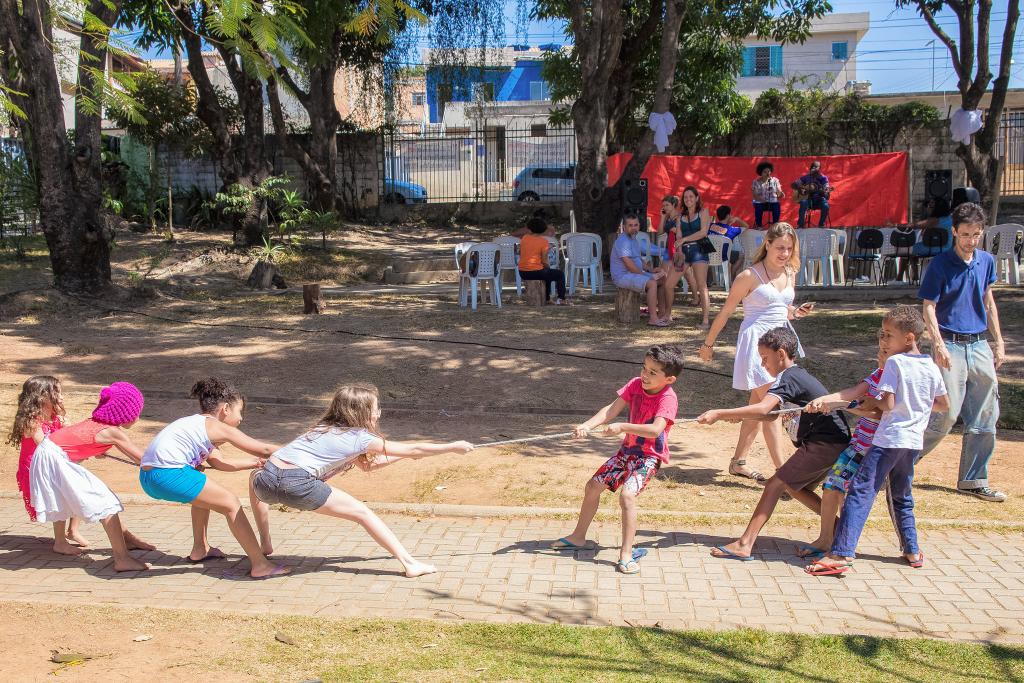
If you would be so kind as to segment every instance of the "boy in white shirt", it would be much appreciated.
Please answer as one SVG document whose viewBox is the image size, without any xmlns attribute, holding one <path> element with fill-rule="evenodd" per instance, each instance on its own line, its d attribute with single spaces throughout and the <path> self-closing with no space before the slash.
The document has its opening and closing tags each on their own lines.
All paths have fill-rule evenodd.
<svg viewBox="0 0 1024 683">
<path fill-rule="evenodd" d="M 889 478 L 894 520 L 903 546 L 904 559 L 914 568 L 923 567 L 924 555 L 918 547 L 912 495 L 913 465 L 923 446 L 924 433 L 931 413 L 948 410 L 949 404 L 940 372 L 930 356 L 920 353 L 918 342 L 925 328 L 921 313 L 911 306 L 898 306 L 884 317 L 880 337 L 880 349 L 884 352 L 890 346 L 910 349 L 905 352 L 892 354 L 886 362 L 878 386 L 878 398 L 866 398 L 861 404 L 866 410 L 877 406 L 883 413 L 872 444 L 851 484 L 842 511 L 830 553 L 806 568 L 807 573 L 815 575 L 832 575 L 844 573 L 852 567 L 856 546 L 878 492 Z"/>
</svg>

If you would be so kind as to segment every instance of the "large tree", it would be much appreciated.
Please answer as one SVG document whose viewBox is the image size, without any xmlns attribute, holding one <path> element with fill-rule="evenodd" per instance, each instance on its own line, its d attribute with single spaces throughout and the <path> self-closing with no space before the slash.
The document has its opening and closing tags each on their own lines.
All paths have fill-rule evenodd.
<svg viewBox="0 0 1024 683">
<path fill-rule="evenodd" d="M 983 97 L 991 84 L 991 97 L 982 129 L 972 137 L 969 144 L 959 144 L 956 153 L 963 161 L 970 184 L 976 188 L 985 200 L 993 199 L 998 166 L 994 150 L 1010 79 L 1015 36 L 1019 14 L 1019 0 L 1007 0 L 1005 21 L 999 46 L 998 73 L 994 75 L 990 69 L 991 24 L 993 4 L 991 0 L 897 0 L 896 5 L 901 7 L 914 6 L 931 30 L 946 47 L 950 54 L 953 68 L 956 74 L 962 109 L 970 111 L 979 109 Z M 954 13 L 958 23 L 956 36 L 951 35 L 939 24 L 937 15 L 944 10 Z"/>
<path fill-rule="evenodd" d="M 110 283 L 109 236 L 101 215 L 101 110 L 109 91 L 104 71 L 109 45 L 109 29 L 121 9 L 118 0 L 88 0 L 80 20 L 68 18 L 46 0 L 0 1 L 0 73 L 8 98 L 24 113 L 19 123 L 28 158 L 39 187 L 39 218 L 49 250 L 55 285 L 63 291 L 78 293 L 99 293 Z M 75 126 L 71 145 L 65 124 L 60 71 L 64 67 L 76 73 Z M 77 52 L 55 40 L 55 26 L 79 35 Z"/>
<path fill-rule="evenodd" d="M 614 230 L 620 204 L 618 187 L 607 188 L 607 157 L 610 151 L 629 150 L 634 154 L 620 181 L 637 179 L 655 149 L 652 130 L 637 130 L 637 120 L 646 121 L 648 112 L 671 112 L 676 93 L 684 91 L 691 109 L 678 119 L 691 126 L 704 115 L 723 123 L 721 105 L 738 106 L 731 94 L 738 68 L 742 38 L 751 35 L 783 42 L 802 41 L 808 35 L 811 21 L 832 9 L 826 0 L 732 0 L 711 4 L 682 0 L 590 0 L 586 2 L 539 0 L 535 14 L 542 18 L 564 18 L 574 47 L 565 55 L 554 55 L 546 72 L 554 81 L 553 95 L 556 100 L 573 100 L 570 112 L 576 135 L 578 151 L 574 205 L 577 221 L 598 232 Z M 695 60 L 687 59 L 693 52 L 704 56 Z M 680 64 L 690 67 L 684 73 Z"/>
<path fill-rule="evenodd" d="M 271 174 L 273 166 L 265 145 L 265 90 L 263 77 L 266 73 L 265 55 L 286 61 L 285 41 L 301 42 L 303 34 L 296 21 L 303 13 L 301 7 L 290 0 L 219 2 L 215 0 L 181 0 L 175 3 L 152 3 L 145 0 L 126 0 L 128 23 L 142 29 L 137 43 L 145 47 L 185 48 L 186 62 L 197 95 L 197 115 L 209 130 L 211 148 L 224 189 L 236 184 L 248 190 L 259 187 Z M 253 193 L 254 199 L 239 219 L 244 242 L 249 245 L 259 244 L 265 236 L 267 207 L 261 193 Z M 210 77 L 204 51 L 212 45 L 227 75 L 233 97 L 227 99 Z M 236 105 L 241 117 L 232 116 Z"/>
</svg>

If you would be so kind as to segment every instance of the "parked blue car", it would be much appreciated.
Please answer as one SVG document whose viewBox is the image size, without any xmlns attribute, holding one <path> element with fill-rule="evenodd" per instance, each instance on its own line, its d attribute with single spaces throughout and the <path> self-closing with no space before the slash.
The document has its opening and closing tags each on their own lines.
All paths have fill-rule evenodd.
<svg viewBox="0 0 1024 683">
<path fill-rule="evenodd" d="M 403 204 L 426 203 L 428 199 L 426 188 L 418 184 L 406 181 L 398 180 L 391 178 L 385 178 L 383 199 L 386 204 Z"/>
</svg>

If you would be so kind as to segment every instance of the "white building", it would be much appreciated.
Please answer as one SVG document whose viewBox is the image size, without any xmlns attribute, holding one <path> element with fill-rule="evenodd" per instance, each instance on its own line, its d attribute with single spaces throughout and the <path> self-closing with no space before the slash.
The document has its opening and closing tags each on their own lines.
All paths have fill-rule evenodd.
<svg viewBox="0 0 1024 683">
<path fill-rule="evenodd" d="M 804 43 L 782 44 L 750 37 L 744 40 L 743 66 L 737 82 L 737 91 L 752 98 L 771 88 L 784 89 L 789 81 L 798 89 L 817 87 L 833 90 L 844 90 L 849 85 L 863 91 L 863 84 L 853 85 L 857 83 L 856 59 L 857 47 L 869 29 L 869 12 L 830 14 L 812 23 L 811 34 Z"/>
</svg>

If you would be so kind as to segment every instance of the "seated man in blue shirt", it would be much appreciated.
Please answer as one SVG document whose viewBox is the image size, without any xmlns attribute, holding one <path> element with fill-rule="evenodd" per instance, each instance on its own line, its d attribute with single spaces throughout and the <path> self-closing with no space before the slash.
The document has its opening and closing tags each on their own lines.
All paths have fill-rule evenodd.
<svg viewBox="0 0 1024 683">
<path fill-rule="evenodd" d="M 664 311 L 670 293 L 666 293 L 665 280 L 666 272 L 661 270 L 653 272 L 647 270 L 641 257 L 640 247 L 636 237 L 640 228 L 640 221 L 637 213 L 629 212 L 623 218 L 623 230 L 615 241 L 610 258 L 610 269 L 612 280 L 617 288 L 635 291 L 645 295 L 649 314 L 649 325 L 665 328 L 670 322 L 659 318 L 659 303 Z"/>
<path fill-rule="evenodd" d="M 963 419 L 964 429 L 959 470 L 958 490 L 992 502 L 1004 502 L 1005 494 L 988 486 L 988 465 L 995 448 L 996 425 L 999 415 L 998 387 L 996 373 L 1006 356 L 998 314 L 991 287 L 996 280 L 995 262 L 991 254 L 977 247 L 982 243 L 986 218 L 983 208 L 973 203 L 963 203 L 952 212 L 953 248 L 933 257 L 923 276 L 918 296 L 923 300 L 923 314 L 933 346 L 933 357 L 941 372 L 950 400 L 950 411 L 933 414 L 926 432 L 921 458 L 934 448 L 949 432 L 959 417 Z M 986 338 L 986 331 L 991 336 L 992 346 Z"/>
<path fill-rule="evenodd" d="M 830 185 L 828 177 L 820 172 L 821 165 L 819 161 L 815 160 L 810 165 L 808 174 L 801 177 L 791 185 L 796 192 L 796 196 L 800 197 L 799 210 L 798 228 L 807 227 L 806 216 L 809 210 L 820 210 L 819 227 L 825 227 L 829 213 L 829 198 L 833 189 Z"/>
</svg>

